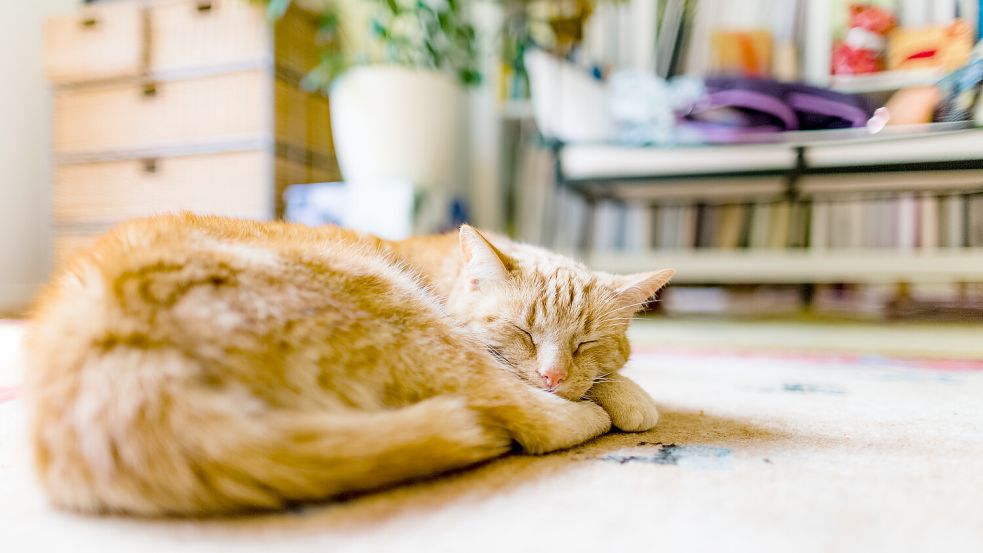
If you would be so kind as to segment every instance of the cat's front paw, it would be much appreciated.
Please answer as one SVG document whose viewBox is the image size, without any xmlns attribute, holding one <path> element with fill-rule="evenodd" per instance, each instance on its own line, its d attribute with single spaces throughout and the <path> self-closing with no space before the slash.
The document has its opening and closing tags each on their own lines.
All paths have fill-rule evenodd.
<svg viewBox="0 0 983 553">
<path fill-rule="evenodd" d="M 572 447 L 580 444 L 609 431 L 612 423 L 608 412 L 600 406 L 588 401 L 573 402 L 549 395 L 549 412 L 541 412 L 542 418 L 535 430 L 516 437 L 527 453 L 534 454 L 543 454 Z"/>
<path fill-rule="evenodd" d="M 588 397 L 603 407 L 608 413 L 614 427 L 627 432 L 638 432 L 650 430 L 655 427 L 659 419 L 659 412 L 653 399 L 647 392 L 630 379 L 617 375 L 610 381 L 595 384 L 588 393 Z"/>
<path fill-rule="evenodd" d="M 622 403 L 606 406 L 613 425 L 620 430 L 627 432 L 641 432 L 650 430 L 656 426 L 659 419 L 659 413 L 656 406 L 649 397 L 645 401 L 634 403 Z"/>
</svg>

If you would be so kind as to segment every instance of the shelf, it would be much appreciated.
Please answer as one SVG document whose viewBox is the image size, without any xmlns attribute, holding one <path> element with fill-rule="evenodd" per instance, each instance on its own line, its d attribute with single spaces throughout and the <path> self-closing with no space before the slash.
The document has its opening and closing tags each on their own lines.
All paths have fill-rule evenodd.
<svg viewBox="0 0 983 553">
<path fill-rule="evenodd" d="M 848 93 L 861 93 L 888 92 L 910 87 L 921 86 L 929 86 L 933 85 L 946 76 L 947 72 L 938 68 L 883 71 L 875 73 L 859 75 L 833 75 L 830 79 L 830 88 L 839 92 Z"/>
<path fill-rule="evenodd" d="M 601 179 L 619 177 L 684 175 L 720 172 L 785 171 L 792 169 L 795 164 L 795 152 L 785 144 L 757 144 L 751 145 L 707 146 L 668 148 L 642 147 L 628 147 L 612 145 L 576 145 L 564 146 L 560 153 L 565 178 L 570 180 L 587 179 Z"/>
<path fill-rule="evenodd" d="M 624 274 L 666 268 L 675 268 L 677 272 L 674 282 L 692 284 L 730 284 L 751 283 L 774 284 L 823 283 L 864 283 L 868 284 L 905 282 L 928 283 L 983 282 L 983 247 L 906 253 L 888 250 L 824 251 L 798 250 L 663 250 L 636 253 L 616 252 L 595 252 L 582 255 L 594 269 Z"/>
<path fill-rule="evenodd" d="M 825 131 L 803 131 L 776 134 L 770 137 L 771 142 L 762 144 L 680 146 L 674 147 L 632 147 L 604 144 L 565 145 L 559 152 L 564 178 L 567 182 L 588 181 L 611 181 L 641 179 L 661 179 L 712 175 L 721 176 L 752 173 L 787 173 L 797 169 L 797 148 L 804 151 L 804 164 L 800 172 L 845 168 L 975 161 L 983 159 L 983 132 L 961 123 L 941 123 L 903 127 L 889 127 L 876 134 L 870 134 L 864 129 L 849 129 Z"/>
</svg>

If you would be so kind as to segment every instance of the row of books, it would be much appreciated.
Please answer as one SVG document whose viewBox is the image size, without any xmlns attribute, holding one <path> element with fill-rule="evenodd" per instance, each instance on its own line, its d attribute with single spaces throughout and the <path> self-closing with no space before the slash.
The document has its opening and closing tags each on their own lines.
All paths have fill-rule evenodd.
<svg viewBox="0 0 983 553">
<path fill-rule="evenodd" d="M 846 30 L 850 4 L 865 4 L 848 0 L 809 1 L 800 0 L 624 0 L 617 2 L 593 2 L 594 9 L 583 23 L 582 42 L 573 55 L 582 64 L 603 69 L 629 68 L 669 77 L 680 74 L 703 75 L 710 73 L 740 71 L 786 79 L 821 78 L 821 74 L 813 75 L 809 65 L 828 75 L 828 61 L 834 37 L 842 37 Z M 875 3 L 896 15 L 899 25 L 915 28 L 936 24 L 943 25 L 960 18 L 970 26 L 975 37 L 980 11 L 980 0 L 881 0 Z M 551 21 L 567 21 L 571 5 L 581 3 L 540 0 L 529 4 L 540 8 L 531 10 L 536 17 Z"/>
<path fill-rule="evenodd" d="M 795 315 L 807 310 L 813 314 L 835 317 L 861 318 L 906 317 L 911 316 L 947 320 L 977 320 L 983 305 L 983 287 L 966 285 L 958 286 L 939 284 L 908 285 L 903 295 L 899 295 L 898 287 L 890 284 L 872 285 L 816 285 L 810 294 L 804 294 L 801 286 L 765 285 L 734 287 L 711 286 L 707 287 L 671 286 L 664 291 L 658 307 L 670 315 L 713 315 L 766 317 Z"/>
<path fill-rule="evenodd" d="M 802 201 L 772 200 L 753 203 L 661 203 L 654 205 L 644 202 L 600 201 L 594 210 L 590 235 L 581 237 L 582 241 L 590 240 L 594 248 L 604 251 L 643 251 L 651 249 L 732 249 L 793 248 L 836 249 L 885 248 L 902 250 L 943 248 L 983 247 L 983 193 L 950 193 L 952 194 L 908 193 L 890 195 L 858 195 L 851 197 L 816 198 Z"/>
</svg>

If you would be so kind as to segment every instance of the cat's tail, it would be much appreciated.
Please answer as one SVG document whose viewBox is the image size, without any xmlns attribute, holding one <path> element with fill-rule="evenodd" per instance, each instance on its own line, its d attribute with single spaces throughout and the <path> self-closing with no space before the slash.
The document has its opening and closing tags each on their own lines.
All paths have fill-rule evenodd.
<svg viewBox="0 0 983 553">
<path fill-rule="evenodd" d="M 197 462 L 209 489 L 208 500 L 191 508 L 209 511 L 242 508 L 277 508 L 290 501 L 323 499 L 344 493 L 368 490 L 460 468 L 501 455 L 510 449 L 511 441 L 506 433 L 471 409 L 463 397 L 437 397 L 399 409 L 373 412 L 361 411 L 299 414 L 284 412 L 265 415 L 263 423 L 256 426 L 237 419 L 217 421 L 208 433 L 206 463 Z"/>
<path fill-rule="evenodd" d="M 181 404 L 196 403 L 203 409 L 184 409 L 172 404 L 168 417 L 155 420 L 145 412 L 125 428 L 119 420 L 88 428 L 74 442 L 42 444 L 41 478 L 55 504 L 82 511 L 133 513 L 143 515 L 207 515 L 278 508 L 295 501 L 326 499 L 346 493 L 373 489 L 463 467 L 501 455 L 510 448 L 510 438 L 494 424 L 489 424 L 460 397 L 440 396 L 398 409 L 373 412 L 298 412 L 258 410 L 247 416 L 249 409 L 227 397 L 171 398 Z"/>
</svg>

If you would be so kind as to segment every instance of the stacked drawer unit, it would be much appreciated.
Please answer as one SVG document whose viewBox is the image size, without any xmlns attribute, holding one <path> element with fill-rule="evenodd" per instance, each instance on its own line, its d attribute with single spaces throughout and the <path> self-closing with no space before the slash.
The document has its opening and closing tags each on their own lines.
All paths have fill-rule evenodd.
<svg viewBox="0 0 983 553">
<path fill-rule="evenodd" d="M 55 265 L 113 225 L 128 218 L 181 210 L 264 219 L 281 215 L 283 188 L 289 184 L 338 179 L 331 137 L 327 97 L 299 89 L 299 77 L 317 62 L 314 18 L 294 9 L 274 25 L 269 22 L 261 8 L 247 0 L 119 0 L 85 7 L 77 13 L 47 20 L 45 31 L 45 71 L 54 88 L 53 110 Z"/>
</svg>

